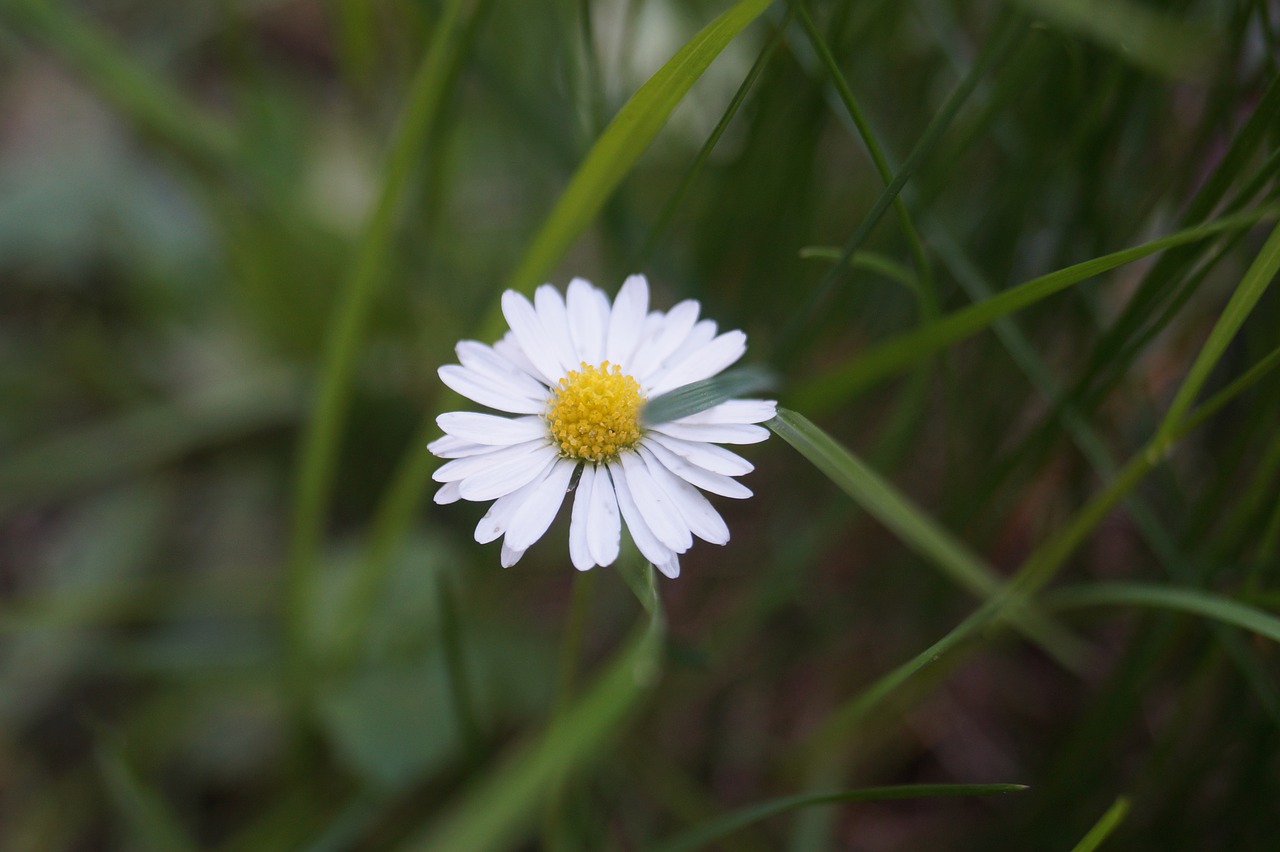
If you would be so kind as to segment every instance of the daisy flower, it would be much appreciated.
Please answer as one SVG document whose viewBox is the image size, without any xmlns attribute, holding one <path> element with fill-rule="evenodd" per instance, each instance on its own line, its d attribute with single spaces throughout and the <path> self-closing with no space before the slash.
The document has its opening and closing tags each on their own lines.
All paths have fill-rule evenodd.
<svg viewBox="0 0 1280 852">
<path fill-rule="evenodd" d="M 434 501 L 494 501 L 475 529 L 475 540 L 484 544 L 502 537 L 501 564 L 509 568 L 547 531 L 568 493 L 573 493 L 569 538 L 570 560 L 579 571 L 612 564 L 618 556 L 623 522 L 641 554 L 669 578 L 679 576 L 679 555 L 690 549 L 694 537 L 722 546 L 730 539 L 726 524 L 701 491 L 732 498 L 747 498 L 752 492 L 733 478 L 750 472 L 754 466 L 718 444 L 748 444 L 765 440 L 769 431 L 758 424 L 774 417 L 776 403 L 762 400 L 729 400 L 694 414 L 657 424 L 642 417 L 647 400 L 718 374 L 744 355 L 746 335 L 736 330 L 718 334 L 715 322 L 699 318 L 699 302 L 687 299 L 666 312 L 649 310 L 649 288 L 644 275 L 628 277 L 611 305 L 604 292 L 582 279 L 573 279 L 564 298 L 552 285 L 538 287 L 532 303 L 518 292 L 505 291 L 500 304 L 510 329 L 493 347 L 467 339 L 456 344 L 459 364 L 440 367 L 439 376 L 448 387 L 477 403 L 507 415 L 462 411 L 441 414 L 436 421 L 446 435 L 428 445 L 433 454 L 449 460 L 432 475 L 441 484 Z"/>
</svg>

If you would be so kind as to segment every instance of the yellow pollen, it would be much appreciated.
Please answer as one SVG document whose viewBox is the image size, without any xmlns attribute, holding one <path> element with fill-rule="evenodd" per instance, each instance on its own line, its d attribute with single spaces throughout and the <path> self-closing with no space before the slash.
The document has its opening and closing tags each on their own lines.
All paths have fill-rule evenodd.
<svg viewBox="0 0 1280 852">
<path fill-rule="evenodd" d="M 550 434 L 563 457 L 599 463 L 616 457 L 621 451 L 634 445 L 641 437 L 639 418 L 645 398 L 636 379 L 622 372 L 620 368 L 605 361 L 597 367 L 581 362 L 581 370 L 571 371 L 559 381 L 559 386 L 548 400 L 547 420 Z"/>
</svg>

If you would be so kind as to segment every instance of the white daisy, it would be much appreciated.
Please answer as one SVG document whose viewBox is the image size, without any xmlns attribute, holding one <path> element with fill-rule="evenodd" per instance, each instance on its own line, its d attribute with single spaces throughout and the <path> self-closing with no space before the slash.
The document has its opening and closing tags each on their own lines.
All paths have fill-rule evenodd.
<svg viewBox="0 0 1280 852">
<path fill-rule="evenodd" d="M 565 298 L 550 284 L 539 287 L 532 302 L 513 290 L 502 294 L 502 309 L 511 330 L 492 347 L 465 339 L 455 347 L 460 364 L 441 367 L 438 374 L 447 386 L 477 403 L 514 416 L 469 412 L 445 412 L 436 421 L 446 435 L 428 445 L 433 454 L 449 460 L 432 475 L 441 485 L 434 501 L 494 501 L 474 532 L 477 542 L 488 543 L 502 536 L 501 564 L 510 567 L 547 531 L 569 490 L 574 492 L 569 535 L 569 556 L 579 571 L 612 564 L 618 556 L 623 521 L 641 554 L 668 577 L 679 576 L 678 555 L 691 548 L 693 537 L 724 545 L 731 536 L 722 518 L 699 489 L 727 497 L 744 498 L 752 493 L 732 477 L 749 473 L 753 465 L 717 444 L 748 444 L 765 440 L 769 431 L 757 424 L 774 417 L 776 403 L 762 400 L 729 400 L 692 415 L 657 424 L 641 420 L 646 400 L 720 373 L 744 355 L 746 335 L 736 330 L 717 335 L 714 321 L 699 318 L 699 302 L 687 299 L 666 312 L 648 310 L 648 283 L 641 274 L 627 278 L 612 305 L 602 291 L 581 278 L 571 281 Z"/>
</svg>

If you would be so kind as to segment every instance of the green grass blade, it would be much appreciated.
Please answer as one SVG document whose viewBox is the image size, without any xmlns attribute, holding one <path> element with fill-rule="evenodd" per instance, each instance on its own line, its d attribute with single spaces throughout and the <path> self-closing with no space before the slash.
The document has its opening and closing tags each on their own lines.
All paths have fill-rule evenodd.
<svg viewBox="0 0 1280 852">
<path fill-rule="evenodd" d="M 1075 847 L 1071 852 L 1094 852 L 1122 822 L 1130 809 L 1130 801 L 1125 797 L 1119 797 Z"/>
<path fill-rule="evenodd" d="M 107 742 L 100 742 L 96 751 L 98 768 L 110 798 L 128 826 L 128 832 L 140 848 L 160 852 L 184 852 L 198 848 L 158 793 L 142 782 L 117 745 Z"/>
<path fill-rule="evenodd" d="M 912 784 L 794 795 L 775 799 L 735 811 L 720 818 L 694 828 L 650 848 L 650 852 L 692 852 L 751 825 L 779 814 L 802 808 L 829 804 L 928 798 L 996 795 L 1020 792 L 1029 788 L 1018 784 Z"/>
<path fill-rule="evenodd" d="M 1023 23 L 1011 17 L 992 35 L 980 56 L 929 123 L 919 140 L 890 182 L 844 246 L 839 261 L 813 285 L 780 332 L 777 361 L 789 361 L 800 342 L 806 321 L 826 295 L 835 287 L 853 255 L 858 251 L 914 174 L 932 153 L 986 73 L 1001 62 L 1016 45 L 1023 31 Z"/>
<path fill-rule="evenodd" d="M 0 460 L 0 515 L 24 506 L 67 496 L 170 463 L 194 450 L 236 440 L 261 430 L 294 422 L 305 409 L 306 395 L 295 371 L 277 369 L 200 389 L 184 398 L 163 401 L 46 437 L 31 444 L 10 449 Z"/>
<path fill-rule="evenodd" d="M 987 300 L 952 313 L 942 319 L 901 335 L 855 358 L 846 366 L 833 370 L 801 387 L 789 400 L 790 404 L 815 412 L 829 409 L 853 394 L 945 347 L 985 329 L 998 319 L 1034 304 L 1065 289 L 1110 270 L 1166 249 L 1208 238 L 1218 234 L 1250 226 L 1262 219 L 1276 215 L 1275 207 L 1238 214 L 1181 231 L 1156 240 L 1076 264 L 1034 279 L 1000 293 Z"/>
<path fill-rule="evenodd" d="M 507 847 L 515 842 L 534 820 L 538 808 L 560 779 L 606 757 L 605 744 L 656 681 L 660 665 L 664 631 L 661 613 L 655 613 L 587 691 L 551 723 L 546 732 L 481 778 L 463 796 L 439 825 L 426 830 L 401 848 L 408 850 L 481 850 Z"/>
<path fill-rule="evenodd" d="M 360 345 L 390 254 L 394 227 L 411 185 L 415 168 L 443 101 L 468 12 L 475 15 L 478 4 L 462 0 L 451 0 L 414 77 L 384 169 L 377 201 L 369 220 L 327 338 L 316 404 L 301 443 L 288 570 L 288 633 L 295 666 L 304 665 L 305 615 L 310 599 L 311 577 L 319 551 L 324 519 L 328 509 L 335 466 Z"/>
<path fill-rule="evenodd" d="M 925 557 L 955 583 L 983 600 L 1000 597 L 1006 588 L 997 575 L 970 549 L 938 525 L 890 484 L 809 420 L 793 411 L 779 408 L 777 416 L 766 425 L 805 457 L 822 473 L 918 553 Z M 1055 625 L 1016 607 L 1011 609 L 1011 616 L 1020 627 L 1066 665 L 1073 666 L 1082 653 L 1078 641 Z"/>
<path fill-rule="evenodd" d="M 591 148 L 508 281 L 508 288 L 528 292 L 542 281 L 562 255 L 594 219 L 599 210 L 665 124 L 672 111 L 705 70 L 737 34 L 761 14 L 772 0 L 741 0 L 701 30 L 627 101 Z"/>
<path fill-rule="evenodd" d="M 646 403 L 642 412 L 644 422 L 652 425 L 666 422 L 700 412 L 728 400 L 748 394 L 753 394 L 769 390 L 776 386 L 776 377 L 768 370 L 758 367 L 744 367 L 728 371 L 705 380 L 698 381 L 658 396 Z"/>
<path fill-rule="evenodd" d="M 888 186 L 893 183 L 894 175 L 887 156 L 856 99 L 837 62 L 808 12 L 803 0 L 788 0 L 827 73 L 859 136 L 863 142 L 884 184 Z M 920 301 L 921 316 L 927 320 L 935 319 L 939 312 L 938 301 L 933 284 L 931 267 L 917 229 L 900 193 L 893 200 L 895 214 L 910 250 L 919 286 L 916 293 Z"/>
<path fill-rule="evenodd" d="M 1069 587 L 1046 592 L 1041 599 L 1046 607 L 1058 611 L 1062 610 L 1112 606 L 1127 606 L 1170 610 L 1201 616 L 1250 631 L 1280 643 L 1280 618 L 1254 607 L 1204 590 L 1145 583 L 1098 583 L 1085 586 Z"/>
<path fill-rule="evenodd" d="M 1280 226 L 1277 226 L 1247 271 L 1209 335 L 1177 393 L 1157 432 L 1157 438 L 1164 437 L 1177 427 L 1208 380 L 1211 373 L 1257 302 L 1280 270 Z"/>
<path fill-rule="evenodd" d="M 1202 27 L 1182 23 L 1140 5 L 1120 0 L 1015 0 L 1018 4 L 1067 29 L 1079 32 L 1124 58 L 1152 71 L 1171 76 L 1194 76 L 1203 73 L 1220 47 L 1215 34 Z"/>
<path fill-rule="evenodd" d="M 64 4 L 39 0 L 8 0 L 0 6 L 0 20 L 8 20 L 50 47 L 137 125 L 201 167 L 229 170 L 236 159 L 238 140 L 232 128 L 202 110 L 165 82 L 162 77 L 144 68 L 96 28 L 68 11 Z"/>
<path fill-rule="evenodd" d="M 873 273 L 900 284 L 918 296 L 920 284 L 911 269 L 882 253 L 865 250 L 855 252 L 849 260 L 849 267 Z M 814 259 L 832 262 L 840 262 L 843 250 L 829 246 L 810 246 L 800 249 L 799 256 L 803 259 Z"/>
<path fill-rule="evenodd" d="M 1026 559 L 1011 584 L 1023 595 L 1031 595 L 1044 586 L 1097 526 L 1143 479 L 1146 475 L 1163 461 L 1174 444 L 1254 384 L 1280 361 L 1280 353 L 1272 352 L 1247 372 L 1175 425 L 1169 433 L 1155 436 L 1121 468 L 1106 486 L 1064 524 L 1057 533 L 1044 542 Z"/>
<path fill-rule="evenodd" d="M 631 268 L 640 269 L 647 268 L 654 251 L 673 220 L 681 204 L 721 138 L 760 76 L 767 66 L 781 41 L 792 14 L 790 10 L 777 26 L 773 35 L 765 44 L 714 128 L 656 218 L 642 247 L 637 253 Z"/>
</svg>

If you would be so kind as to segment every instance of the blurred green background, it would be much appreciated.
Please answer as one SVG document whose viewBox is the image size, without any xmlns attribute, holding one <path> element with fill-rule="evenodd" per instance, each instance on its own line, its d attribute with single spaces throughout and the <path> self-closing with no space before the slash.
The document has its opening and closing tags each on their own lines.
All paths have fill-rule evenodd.
<svg viewBox="0 0 1280 852">
<path fill-rule="evenodd" d="M 1280 156 L 1280 7 L 1268 0 L 744 1 L 604 0 L 221 0 L 214 2 L 0 0 L 0 850 L 195 849 L 747 849 L 1274 849 L 1280 785 L 1280 388 L 1277 203 Z M 584 275 L 612 293 L 629 272 L 646 272 L 662 309 L 690 296 L 724 327 L 749 333 L 748 361 L 776 372 L 781 403 L 813 420 L 779 422 L 779 438 L 749 449 L 751 501 L 716 501 L 734 535 L 727 547 L 695 546 L 678 580 L 655 582 L 636 554 L 581 577 L 569 566 L 564 519 L 510 571 L 470 534 L 484 507 L 430 502 L 434 414 L 462 406 L 435 378 L 459 338 L 495 339 L 499 292 Z"/>
</svg>

